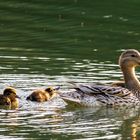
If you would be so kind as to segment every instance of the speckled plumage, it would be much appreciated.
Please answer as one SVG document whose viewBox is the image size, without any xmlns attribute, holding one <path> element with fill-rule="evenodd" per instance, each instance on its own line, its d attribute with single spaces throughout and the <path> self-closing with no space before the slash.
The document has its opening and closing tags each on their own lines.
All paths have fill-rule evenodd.
<svg viewBox="0 0 140 140">
<path fill-rule="evenodd" d="M 122 71 L 123 73 L 124 81 L 123 85 L 122 83 L 113 84 L 109 86 L 90 84 L 76 84 L 72 83 L 74 86 L 75 91 L 71 91 L 66 93 L 61 93 L 60 95 L 65 101 L 75 103 L 86 106 L 98 106 L 102 105 L 109 106 L 113 106 L 132 105 L 140 105 L 140 84 L 138 79 L 135 74 L 135 67 L 140 66 L 140 54 L 137 50 L 131 49 L 129 49 L 122 53 L 119 58 L 119 64 Z"/>
<path fill-rule="evenodd" d="M 133 105 L 140 105 L 140 103 L 139 99 L 135 96 L 134 96 L 132 92 L 125 88 L 119 87 L 104 86 L 96 85 L 82 85 L 78 84 L 80 85 L 75 85 L 75 90 L 76 91 L 68 92 L 61 94 L 61 97 L 66 101 L 77 102 L 79 104 L 86 106 L 97 106 L 104 105 L 111 106 L 128 105 L 126 104 Z"/>
</svg>

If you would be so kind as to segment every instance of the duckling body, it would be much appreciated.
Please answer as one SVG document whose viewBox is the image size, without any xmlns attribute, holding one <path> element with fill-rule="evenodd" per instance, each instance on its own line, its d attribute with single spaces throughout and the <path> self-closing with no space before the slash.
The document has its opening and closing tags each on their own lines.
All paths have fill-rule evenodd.
<svg viewBox="0 0 140 140">
<path fill-rule="evenodd" d="M 8 88 L 4 89 L 3 94 L 0 95 L 0 106 L 2 107 L 6 106 L 4 107 L 8 107 L 8 109 L 16 109 L 18 106 L 18 101 L 17 97 L 18 97 L 16 94 L 16 90 L 15 89 L 11 87 L 6 87 Z"/>
<path fill-rule="evenodd" d="M 122 53 L 119 59 L 119 64 L 121 69 L 123 73 L 124 79 L 124 83 L 119 83 L 112 85 L 108 86 L 104 85 L 88 84 L 83 84 L 85 85 L 79 84 L 74 84 L 73 82 L 74 88 L 74 90 L 66 93 L 61 93 L 60 96 L 67 102 L 76 103 L 80 105 L 91 106 L 96 106 L 94 105 L 101 106 L 99 105 L 112 106 L 132 105 L 140 105 L 140 84 L 135 74 L 135 68 L 136 66 L 140 66 L 140 54 L 137 50 L 131 49 Z"/>
<path fill-rule="evenodd" d="M 11 103 L 10 99 L 4 96 L 5 95 L 0 95 L 0 108 L 5 109 L 10 109 L 11 107 Z"/>
<path fill-rule="evenodd" d="M 51 99 L 57 95 L 57 93 L 56 89 L 52 88 L 53 87 L 49 87 L 47 88 L 43 90 L 44 89 L 38 90 L 36 90 L 31 93 L 31 95 L 30 95 L 25 99 L 38 102 L 42 102 L 47 101 Z"/>
</svg>

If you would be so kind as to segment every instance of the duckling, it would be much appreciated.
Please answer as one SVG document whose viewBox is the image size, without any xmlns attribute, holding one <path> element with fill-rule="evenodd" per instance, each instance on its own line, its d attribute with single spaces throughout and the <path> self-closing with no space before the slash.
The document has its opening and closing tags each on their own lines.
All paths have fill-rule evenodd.
<svg viewBox="0 0 140 140">
<path fill-rule="evenodd" d="M 82 105 L 87 106 L 109 106 L 136 105 L 140 105 L 140 83 L 135 73 L 135 68 L 139 66 L 140 66 L 140 52 L 134 49 L 129 49 L 122 53 L 119 58 L 119 65 L 122 72 L 123 74 L 124 84 L 125 85 L 121 84 L 123 86 L 115 86 L 109 85 L 111 86 L 101 85 L 97 85 L 93 83 L 89 84 L 90 83 L 84 84 L 77 84 L 73 83 L 74 87 L 74 89 L 75 90 L 64 93 L 59 94 L 64 100 L 68 102 L 68 101 Z"/>
<path fill-rule="evenodd" d="M 43 90 L 42 88 L 41 90 L 39 89 L 32 92 L 26 99 L 29 100 L 38 102 L 42 102 L 47 101 L 53 98 L 57 95 L 57 92 L 58 88 L 55 88 L 49 87 Z"/>
<path fill-rule="evenodd" d="M 10 110 L 10 107 L 12 109 L 16 109 L 18 106 L 18 99 L 16 98 L 20 98 L 16 95 L 16 90 L 15 89 L 11 87 L 7 87 L 5 90 L 4 88 L 3 95 L 1 93 L 0 98 L 0 105 L 3 106 L 8 106 Z"/>
</svg>

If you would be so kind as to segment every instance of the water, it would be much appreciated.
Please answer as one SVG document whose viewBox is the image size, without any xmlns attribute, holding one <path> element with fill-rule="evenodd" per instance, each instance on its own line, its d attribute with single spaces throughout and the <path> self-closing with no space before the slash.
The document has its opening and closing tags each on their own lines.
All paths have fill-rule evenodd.
<svg viewBox="0 0 140 140">
<path fill-rule="evenodd" d="M 17 0 L 1 0 L 0 3 L 0 86 L 1 93 L 6 86 L 13 86 L 17 89 L 17 93 L 21 98 L 19 108 L 18 110 L 0 110 L 0 139 L 12 139 L 16 140 L 29 139 L 63 139 L 88 140 L 105 139 L 118 140 L 131 139 L 136 140 L 140 139 L 140 114 L 139 107 L 127 108 L 90 108 L 67 106 L 63 100 L 59 98 L 43 103 L 28 102 L 24 99 L 34 90 L 40 88 L 44 88 L 48 86 L 61 87 L 61 91 L 68 91 L 72 86 L 67 82 L 74 81 L 77 83 L 98 83 L 107 84 L 122 79 L 122 74 L 118 66 L 118 58 L 121 52 L 122 51 L 129 48 L 139 49 L 140 41 L 140 20 L 139 18 L 140 12 L 139 8 L 140 4 L 139 0 L 120 0 L 116 1 L 110 0 L 106 1 L 96 0 L 63 0 L 59 1 L 53 0 L 37 0 L 31 1 L 23 0 L 20 2 Z M 137 69 L 137 75 L 140 75 L 139 69 Z"/>
</svg>

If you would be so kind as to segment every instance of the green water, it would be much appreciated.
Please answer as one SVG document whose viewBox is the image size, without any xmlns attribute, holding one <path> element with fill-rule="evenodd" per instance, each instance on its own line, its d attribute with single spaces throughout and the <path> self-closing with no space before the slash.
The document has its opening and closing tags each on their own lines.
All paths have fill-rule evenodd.
<svg viewBox="0 0 140 140">
<path fill-rule="evenodd" d="M 1 93 L 6 86 L 14 86 L 17 90 L 17 94 L 21 97 L 20 102 L 19 110 L 0 110 L 0 139 L 55 139 L 61 139 L 90 140 L 103 139 L 120 140 L 131 139 L 136 140 L 140 139 L 140 113 L 139 108 L 77 108 L 70 106 L 68 107 L 59 97 L 58 99 L 43 103 L 35 103 L 26 101 L 25 99 L 34 89 L 43 88 L 50 86 L 60 86 L 62 91 L 66 91 L 70 88 L 69 81 L 74 81 L 78 83 L 109 83 L 121 79 L 122 75 L 118 65 L 118 58 L 121 52 L 126 49 L 132 48 L 140 50 L 140 17 L 140 0 L 92 0 L 38 0 L 0 0 L 0 86 Z M 138 68 L 137 71 L 139 77 L 140 71 Z"/>
</svg>

